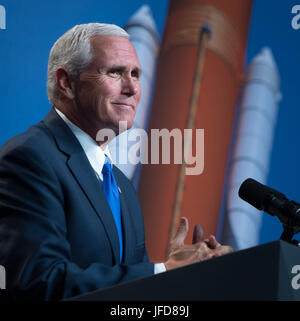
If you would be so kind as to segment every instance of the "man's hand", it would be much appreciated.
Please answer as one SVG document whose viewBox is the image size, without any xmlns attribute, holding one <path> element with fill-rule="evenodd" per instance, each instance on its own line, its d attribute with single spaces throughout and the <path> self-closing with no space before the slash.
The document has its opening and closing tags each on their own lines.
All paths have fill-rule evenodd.
<svg viewBox="0 0 300 321">
<path fill-rule="evenodd" d="M 217 242 L 216 238 L 211 234 L 208 239 L 203 240 L 203 234 L 204 234 L 202 226 L 198 224 L 194 227 L 193 240 L 191 245 L 185 245 L 184 242 L 188 232 L 188 221 L 186 217 L 182 217 L 180 221 L 180 225 L 173 240 L 168 244 L 167 261 L 164 263 L 167 271 L 176 268 L 190 264 L 198 262 L 211 258 L 220 256 L 231 252 L 234 250 L 229 246 L 224 246 Z"/>
</svg>

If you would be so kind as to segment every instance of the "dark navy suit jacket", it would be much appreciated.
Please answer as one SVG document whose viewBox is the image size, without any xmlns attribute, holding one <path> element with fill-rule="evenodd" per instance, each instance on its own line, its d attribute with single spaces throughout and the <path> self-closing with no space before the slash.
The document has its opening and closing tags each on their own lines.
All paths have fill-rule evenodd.
<svg viewBox="0 0 300 321">
<path fill-rule="evenodd" d="M 142 213 L 135 190 L 130 182 L 120 170 L 114 166 L 113 171 L 120 190 L 124 243 L 124 254 L 123 261 L 119 262 L 119 245 L 117 232 L 112 215 L 101 186 L 79 142 L 65 123 L 52 108 L 43 121 L 8 141 L 0 150 L 0 264 L 6 268 L 6 290 L 13 299 L 57 300 L 77 295 L 123 282 L 154 274 L 154 264 L 149 262 L 145 247 L 144 230 Z"/>
</svg>

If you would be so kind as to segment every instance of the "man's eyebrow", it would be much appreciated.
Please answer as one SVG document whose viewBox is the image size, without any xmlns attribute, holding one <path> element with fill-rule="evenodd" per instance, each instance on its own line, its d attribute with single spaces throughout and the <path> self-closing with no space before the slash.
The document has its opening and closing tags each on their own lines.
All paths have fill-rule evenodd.
<svg viewBox="0 0 300 321">
<path fill-rule="evenodd" d="M 127 66 L 123 65 L 113 65 L 109 66 L 105 69 L 110 70 L 125 71 L 127 68 Z M 133 67 L 133 71 L 138 72 L 140 75 L 142 71 L 143 70 L 139 67 L 137 65 L 134 69 Z M 101 67 L 100 69 L 102 69 Z"/>
<path fill-rule="evenodd" d="M 110 65 L 112 66 L 108 66 L 107 69 L 110 70 L 119 70 L 121 71 L 126 70 L 126 66 L 122 65 Z"/>
</svg>

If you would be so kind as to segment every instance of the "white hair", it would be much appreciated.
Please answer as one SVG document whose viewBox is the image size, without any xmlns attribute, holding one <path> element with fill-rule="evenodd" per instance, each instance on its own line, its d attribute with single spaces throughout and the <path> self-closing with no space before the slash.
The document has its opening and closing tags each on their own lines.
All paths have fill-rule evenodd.
<svg viewBox="0 0 300 321">
<path fill-rule="evenodd" d="M 70 75 L 77 76 L 89 65 L 94 57 L 93 54 L 90 41 L 93 36 L 119 36 L 129 39 L 129 34 L 123 29 L 117 25 L 100 23 L 90 23 L 73 26 L 73 28 L 69 30 L 58 39 L 53 46 L 50 52 L 48 64 L 47 87 L 48 98 L 50 103 L 54 104 L 54 102 L 60 95 L 55 79 L 55 73 L 58 68 L 64 66 Z"/>
</svg>

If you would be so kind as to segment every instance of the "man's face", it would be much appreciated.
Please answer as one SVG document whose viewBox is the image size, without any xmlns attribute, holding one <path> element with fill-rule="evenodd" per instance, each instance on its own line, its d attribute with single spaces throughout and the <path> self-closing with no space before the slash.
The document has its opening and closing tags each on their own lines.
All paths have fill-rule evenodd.
<svg viewBox="0 0 300 321">
<path fill-rule="evenodd" d="M 120 121 L 127 121 L 127 128 L 132 127 L 135 114 L 141 95 L 141 91 L 139 79 L 141 70 L 137 55 L 133 46 L 128 39 L 123 37 L 109 36 L 97 36 L 91 39 L 91 45 L 93 49 L 94 57 L 92 62 L 80 76 L 76 81 L 75 98 L 76 105 L 80 112 L 93 128 L 93 130 L 98 130 L 102 128 L 111 128 L 117 131 Z"/>
</svg>

